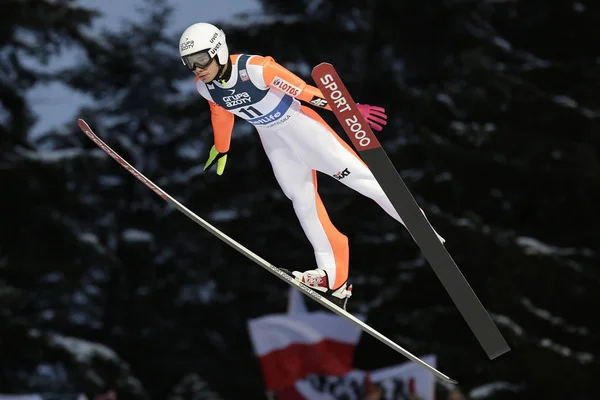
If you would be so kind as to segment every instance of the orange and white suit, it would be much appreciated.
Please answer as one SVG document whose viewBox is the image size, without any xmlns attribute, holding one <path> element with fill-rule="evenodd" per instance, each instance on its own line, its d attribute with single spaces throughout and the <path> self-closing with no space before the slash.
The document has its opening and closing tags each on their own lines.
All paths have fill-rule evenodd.
<svg viewBox="0 0 600 400">
<path fill-rule="evenodd" d="M 349 271 L 349 249 L 347 237 L 338 231 L 331 221 L 317 191 L 317 171 L 333 177 L 352 189 L 373 200 L 395 219 L 404 224 L 367 166 L 357 155 L 326 123 L 314 110 L 304 105 L 300 101 L 331 110 L 319 89 L 310 85 L 268 56 L 236 54 L 229 56 L 233 67 L 228 82 L 216 81 L 207 84 L 196 78 L 196 89 L 209 102 L 216 150 L 220 153 L 228 153 L 235 116 L 242 118 L 255 126 L 277 181 L 285 194 L 291 201 L 299 222 L 314 250 L 317 268 L 326 271 L 326 283 L 331 291 L 346 284 Z M 304 281 L 311 286 L 316 286 L 316 283 Z"/>
</svg>

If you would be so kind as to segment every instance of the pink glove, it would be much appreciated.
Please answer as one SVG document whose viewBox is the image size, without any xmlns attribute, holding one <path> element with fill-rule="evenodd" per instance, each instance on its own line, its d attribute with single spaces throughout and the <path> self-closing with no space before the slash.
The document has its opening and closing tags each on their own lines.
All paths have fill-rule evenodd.
<svg viewBox="0 0 600 400">
<path fill-rule="evenodd" d="M 380 132 L 387 123 L 387 115 L 385 114 L 385 110 L 381 107 L 361 104 L 357 104 L 358 109 L 367 121 L 372 129 Z"/>
</svg>

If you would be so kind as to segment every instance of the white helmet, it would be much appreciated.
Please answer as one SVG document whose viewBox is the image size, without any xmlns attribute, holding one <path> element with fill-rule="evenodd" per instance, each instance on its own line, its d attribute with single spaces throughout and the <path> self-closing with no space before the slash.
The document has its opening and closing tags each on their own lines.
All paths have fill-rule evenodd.
<svg viewBox="0 0 600 400">
<path fill-rule="evenodd" d="M 225 38 L 225 34 L 222 30 L 211 24 L 207 23 L 197 23 L 188 27 L 181 35 L 179 44 L 180 54 L 183 64 L 194 70 L 195 63 L 202 68 L 204 68 L 209 65 L 213 58 L 217 55 L 217 60 L 220 65 L 224 65 L 228 62 L 229 53 Z"/>
</svg>

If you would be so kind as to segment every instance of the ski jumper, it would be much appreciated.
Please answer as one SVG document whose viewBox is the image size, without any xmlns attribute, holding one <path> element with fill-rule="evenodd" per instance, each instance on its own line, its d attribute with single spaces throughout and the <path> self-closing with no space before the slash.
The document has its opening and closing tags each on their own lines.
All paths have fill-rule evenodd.
<svg viewBox="0 0 600 400">
<path fill-rule="evenodd" d="M 331 110 L 319 89 L 305 83 L 302 79 L 279 64 L 270 56 L 236 54 L 230 56 L 232 69 L 229 81 L 222 83 L 216 81 L 206 84 L 196 77 L 196 89 L 209 102 L 216 150 L 222 154 L 229 150 L 235 116 L 242 118 L 255 126 L 278 183 L 286 196 L 290 199 L 300 224 L 314 250 L 317 267 L 326 270 L 330 289 L 335 289 L 347 282 L 349 270 L 349 249 L 347 237 L 338 231 L 331 221 L 317 191 L 317 171 L 333 177 L 350 188 L 373 200 L 398 222 L 404 224 L 367 166 L 358 156 L 314 110 L 301 104 L 301 100 L 319 107 Z"/>
</svg>

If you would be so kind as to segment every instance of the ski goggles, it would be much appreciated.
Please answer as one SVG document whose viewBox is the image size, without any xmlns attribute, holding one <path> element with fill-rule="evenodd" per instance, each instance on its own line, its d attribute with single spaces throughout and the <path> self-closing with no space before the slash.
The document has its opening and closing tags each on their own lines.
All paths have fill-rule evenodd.
<svg viewBox="0 0 600 400">
<path fill-rule="evenodd" d="M 193 71 L 196 67 L 200 67 L 202 69 L 206 69 L 211 63 L 213 59 L 209 53 L 209 49 L 207 49 L 182 57 L 183 62 L 189 69 Z"/>
</svg>

